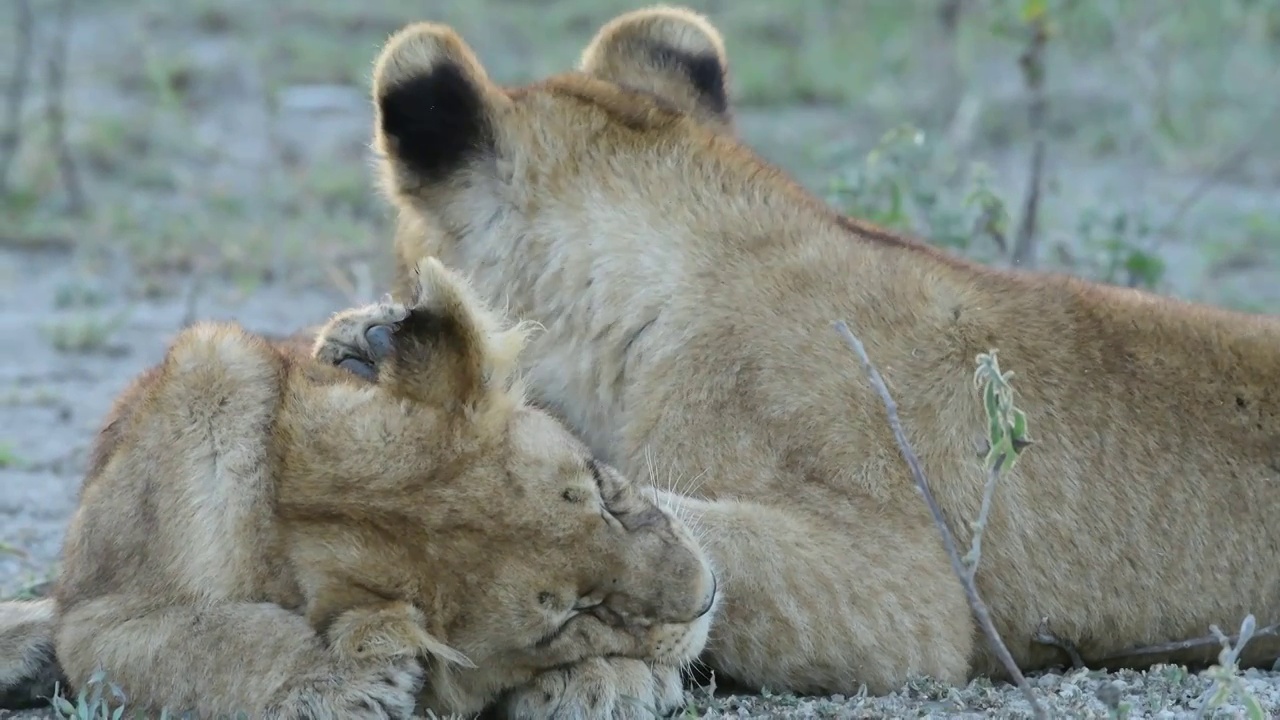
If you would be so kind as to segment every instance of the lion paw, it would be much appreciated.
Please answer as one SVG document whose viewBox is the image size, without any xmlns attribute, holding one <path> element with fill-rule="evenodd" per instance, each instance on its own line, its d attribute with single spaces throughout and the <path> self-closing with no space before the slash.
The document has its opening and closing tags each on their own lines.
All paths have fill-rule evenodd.
<svg viewBox="0 0 1280 720">
<path fill-rule="evenodd" d="M 509 694 L 503 704 L 503 716 L 512 720 L 542 720 L 548 718 L 568 720 L 587 720 L 591 718 L 618 720 L 650 720 L 655 717 L 669 717 L 684 705 L 684 693 L 678 668 L 653 666 L 642 661 L 622 658 L 595 658 L 563 669 L 544 672 L 527 685 Z"/>
<path fill-rule="evenodd" d="M 343 368 L 369 380 L 376 380 L 378 372 L 378 363 L 391 353 L 395 325 L 408 316 L 408 308 L 397 303 L 385 302 L 344 311 L 335 315 L 319 332 L 313 354 L 320 361 Z"/>
<path fill-rule="evenodd" d="M 338 671 L 327 677 L 309 682 L 295 689 L 286 700 L 264 716 L 281 720 L 324 720 L 346 718 L 361 720 L 408 720 L 416 717 L 414 713 L 417 695 L 424 682 L 424 670 L 417 658 L 403 656 L 381 663 Z"/>
</svg>

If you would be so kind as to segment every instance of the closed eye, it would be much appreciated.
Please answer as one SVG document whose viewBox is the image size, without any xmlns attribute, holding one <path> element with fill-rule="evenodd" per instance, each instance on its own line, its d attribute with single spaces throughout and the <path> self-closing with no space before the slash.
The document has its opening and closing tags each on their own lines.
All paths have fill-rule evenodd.
<svg viewBox="0 0 1280 720">
<path fill-rule="evenodd" d="M 571 615 L 559 625 L 547 632 L 534 643 L 535 649 L 544 649 L 547 647 L 561 635 L 565 632 L 569 624 L 577 615 L 576 613 Z"/>
</svg>

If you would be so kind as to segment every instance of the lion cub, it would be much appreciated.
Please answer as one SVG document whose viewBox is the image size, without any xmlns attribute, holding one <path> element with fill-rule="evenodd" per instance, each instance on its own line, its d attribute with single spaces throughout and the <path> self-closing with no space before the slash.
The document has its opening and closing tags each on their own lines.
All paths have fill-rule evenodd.
<svg viewBox="0 0 1280 720">
<path fill-rule="evenodd" d="M 703 552 L 676 518 L 656 506 L 543 412 L 525 404 L 514 370 L 527 328 L 506 325 L 473 300 L 465 283 L 431 258 L 418 264 L 418 296 L 411 305 L 380 304 L 340 313 L 321 331 L 311 358 L 283 350 L 231 324 L 204 323 L 181 332 L 164 358 L 121 396 L 100 438 L 65 542 L 62 572 L 46 624 L 8 624 L 34 604 L 0 605 L 0 641 L 36 647 L 41 632 L 51 633 L 58 663 L 74 688 L 101 667 L 137 706 L 207 715 L 244 711 L 257 718 L 408 718 L 416 711 L 477 712 L 530 681 L 548 692 L 506 710 L 529 716 L 613 714 L 628 694 L 666 710 L 679 695 L 678 668 L 703 649 L 717 585 Z"/>
</svg>

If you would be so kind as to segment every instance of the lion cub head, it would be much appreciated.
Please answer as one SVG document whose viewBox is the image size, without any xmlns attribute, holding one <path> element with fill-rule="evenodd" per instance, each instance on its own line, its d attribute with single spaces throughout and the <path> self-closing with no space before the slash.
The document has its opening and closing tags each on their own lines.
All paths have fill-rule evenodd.
<svg viewBox="0 0 1280 720">
<path fill-rule="evenodd" d="M 717 583 L 706 557 L 680 521 L 590 452 L 554 418 L 524 401 L 514 367 L 526 334 L 524 325 L 509 327 L 473 298 L 465 281 L 429 257 L 417 265 L 417 297 L 409 304 L 382 303 L 337 314 L 319 334 L 313 355 L 324 363 L 349 369 L 390 412 L 372 414 L 331 443 L 301 442 L 288 451 L 281 503 L 312 622 L 322 629 L 348 607 L 389 597 L 408 599 L 421 607 L 444 660 L 426 684 L 427 706 L 459 711 L 476 705 L 544 670 L 592 657 L 618 655 L 675 665 L 691 662 L 704 645 Z M 311 412 L 286 432 L 304 438 L 309 422 L 326 422 Z M 321 450 L 340 448 L 342 457 Z"/>
</svg>

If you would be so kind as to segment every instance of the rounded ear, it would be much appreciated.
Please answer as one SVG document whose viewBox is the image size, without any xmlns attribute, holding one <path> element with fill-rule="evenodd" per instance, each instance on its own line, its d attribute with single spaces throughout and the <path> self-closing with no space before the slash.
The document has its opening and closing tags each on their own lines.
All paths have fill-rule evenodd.
<svg viewBox="0 0 1280 720">
<path fill-rule="evenodd" d="M 493 151 L 495 112 L 507 98 L 493 85 L 471 48 L 450 27 L 421 21 L 402 28 L 387 41 L 374 64 L 372 90 L 375 113 L 374 147 L 392 167 L 392 192 L 447 180 L 481 155 Z"/>
<path fill-rule="evenodd" d="M 403 319 L 396 321 L 390 341 L 390 351 L 378 371 L 378 384 L 397 395 L 440 407 L 468 410 L 501 409 L 524 400 L 516 379 L 517 365 L 531 327 L 524 323 L 510 323 L 507 318 L 487 307 L 473 292 L 464 276 L 446 268 L 433 256 L 419 261 L 415 270 L 417 286 L 414 300 Z"/>
<path fill-rule="evenodd" d="M 686 8 L 667 6 L 656 6 L 623 14 L 604 25 L 582 53 L 579 66 L 583 72 L 611 83 L 655 94 L 702 121 L 727 130 L 733 128 L 728 92 L 728 64 L 722 36 L 706 18 Z"/>
</svg>

